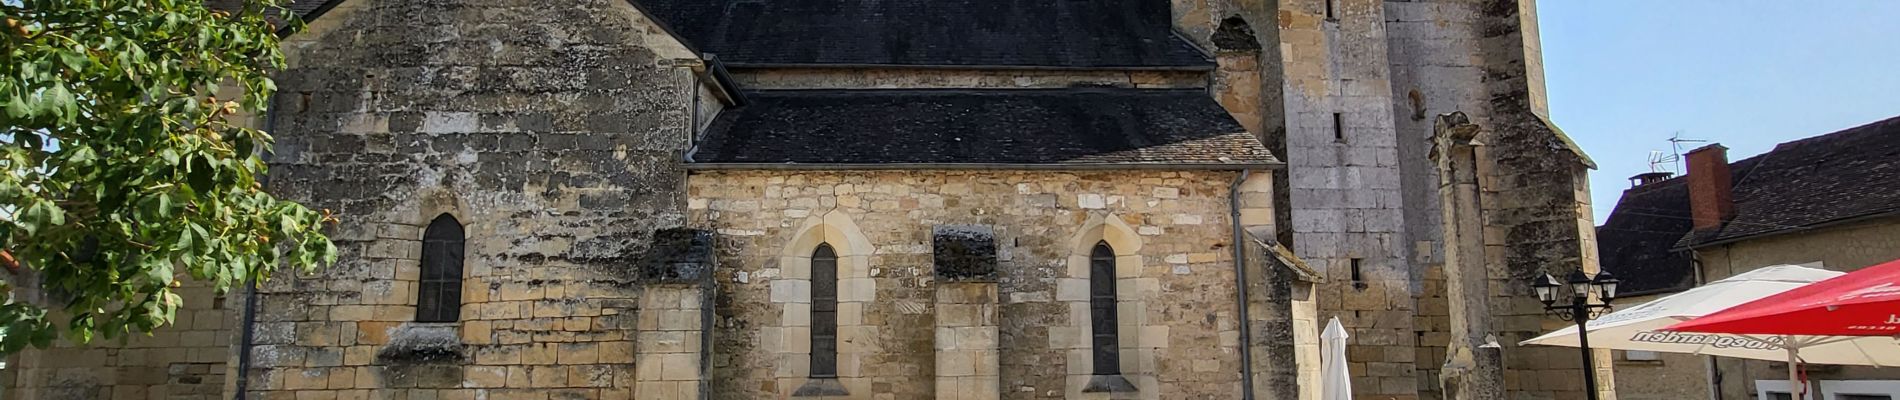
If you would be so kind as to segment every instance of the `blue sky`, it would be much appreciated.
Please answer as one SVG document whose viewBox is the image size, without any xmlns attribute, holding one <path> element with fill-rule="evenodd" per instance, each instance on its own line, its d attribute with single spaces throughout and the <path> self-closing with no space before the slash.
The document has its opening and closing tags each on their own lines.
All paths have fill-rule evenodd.
<svg viewBox="0 0 1900 400">
<path fill-rule="evenodd" d="M 1796 2 L 1749 0 L 1545 0 L 1538 3 L 1552 119 L 1593 157 L 1600 168 L 1591 174 L 1596 220 L 1601 223 L 1628 184 L 1627 177 L 1647 170 L 1650 150 L 1670 151 L 1668 138 L 1680 131 L 1686 137 L 1725 144 L 1733 161 L 1771 150 L 1778 143 L 1826 133 L 1900 115 L 1900 0 L 1813 0 Z"/>
</svg>

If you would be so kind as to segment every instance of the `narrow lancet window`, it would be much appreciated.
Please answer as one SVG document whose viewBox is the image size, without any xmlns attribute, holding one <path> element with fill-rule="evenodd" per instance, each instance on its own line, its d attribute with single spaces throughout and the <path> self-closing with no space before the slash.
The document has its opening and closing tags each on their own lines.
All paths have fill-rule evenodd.
<svg viewBox="0 0 1900 400">
<path fill-rule="evenodd" d="M 837 269 L 837 255 L 830 244 L 820 244 L 811 257 L 811 317 L 810 378 L 835 378 L 837 371 L 837 290 L 838 286 Z"/>
<path fill-rule="evenodd" d="M 1090 297 L 1093 361 L 1093 375 L 1120 375 L 1119 360 L 1119 352 L 1115 255 L 1113 249 L 1105 242 L 1099 242 L 1093 249 L 1091 255 L 1090 280 Z"/>
<path fill-rule="evenodd" d="M 415 320 L 419 322 L 453 322 L 458 320 L 461 306 L 461 283 L 463 276 L 465 241 L 463 226 L 453 217 L 445 213 L 435 218 L 427 227 L 423 236 L 423 251 L 421 255 L 421 273 L 418 289 L 417 314 Z"/>
</svg>

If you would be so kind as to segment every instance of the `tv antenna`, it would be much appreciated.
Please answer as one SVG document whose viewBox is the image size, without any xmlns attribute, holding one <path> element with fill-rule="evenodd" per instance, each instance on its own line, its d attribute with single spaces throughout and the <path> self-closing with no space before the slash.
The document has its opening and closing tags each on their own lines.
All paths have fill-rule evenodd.
<svg viewBox="0 0 1900 400">
<path fill-rule="evenodd" d="M 1651 173 L 1666 172 L 1674 173 L 1671 171 L 1667 171 L 1663 165 L 1672 163 L 1676 161 L 1676 156 L 1672 154 L 1666 154 L 1660 150 L 1650 150 L 1648 157 L 1648 162 Z"/>
<path fill-rule="evenodd" d="M 1682 131 L 1678 129 L 1667 141 L 1671 143 L 1672 153 L 1667 155 L 1663 154 L 1659 151 L 1652 151 L 1649 158 L 1651 172 L 1664 172 L 1662 169 L 1664 164 L 1673 164 L 1674 172 L 1678 172 L 1683 171 L 1682 161 L 1685 143 L 1705 143 L 1709 140 L 1685 138 Z"/>
</svg>

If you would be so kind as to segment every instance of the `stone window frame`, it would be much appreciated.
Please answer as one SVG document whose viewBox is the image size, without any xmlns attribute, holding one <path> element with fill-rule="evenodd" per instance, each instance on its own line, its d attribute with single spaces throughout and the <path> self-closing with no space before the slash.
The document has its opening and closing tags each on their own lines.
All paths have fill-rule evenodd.
<svg viewBox="0 0 1900 400">
<path fill-rule="evenodd" d="M 1166 325 L 1151 324 L 1147 299 L 1159 294 L 1160 278 L 1145 275 L 1145 258 L 1141 253 L 1144 243 L 1140 235 L 1115 213 L 1095 213 L 1089 217 L 1068 243 L 1071 250 L 1063 274 L 1057 280 L 1056 301 L 1068 303 L 1070 314 L 1066 326 L 1051 326 L 1049 339 L 1053 349 L 1066 352 L 1069 393 L 1108 393 L 1153 392 L 1139 389 L 1159 384 L 1155 378 L 1157 349 L 1166 347 Z M 1106 243 L 1115 254 L 1119 375 L 1097 375 L 1093 363 L 1090 283 L 1093 251 L 1098 243 Z"/>
<path fill-rule="evenodd" d="M 415 315 L 413 321 L 419 323 L 456 324 L 461 318 L 463 284 L 467 277 L 467 227 L 451 213 L 444 212 L 437 215 L 425 226 L 420 243 L 422 250 L 418 261 L 419 265 L 416 287 Z M 431 258 L 450 255 L 454 255 L 453 260 Z M 435 286 L 434 296 L 429 295 L 431 286 Z M 453 249 L 439 248 L 433 246 L 453 246 Z"/>
<path fill-rule="evenodd" d="M 445 188 L 420 189 L 415 197 L 419 198 L 418 210 L 378 228 L 378 238 L 371 248 L 383 247 L 401 249 L 405 255 L 388 279 L 392 289 L 405 292 L 406 302 L 399 304 L 379 304 L 374 306 L 403 309 L 391 315 L 409 314 L 411 318 L 390 331 L 389 339 L 375 355 L 378 363 L 391 365 L 425 363 L 456 364 L 466 362 L 466 353 L 459 334 L 470 290 L 486 290 L 482 285 L 468 285 L 469 280 L 485 275 L 485 266 L 479 258 L 471 257 L 471 247 L 476 245 L 480 222 L 472 220 L 463 211 L 469 208 Z M 429 226 L 444 217 L 452 219 L 461 229 L 462 257 L 459 264 L 459 290 L 455 291 L 455 319 L 431 322 L 419 320 L 425 264 L 422 259 L 429 234 Z"/>
<path fill-rule="evenodd" d="M 861 358 L 878 352 L 877 327 L 865 324 L 864 311 L 876 298 L 876 282 L 870 275 L 870 258 L 876 249 L 847 213 L 841 210 L 834 210 L 806 218 L 780 252 L 778 277 L 770 281 L 770 303 L 781 313 L 778 326 L 763 327 L 760 340 L 777 356 L 775 377 L 781 382 L 780 387 L 796 387 L 791 396 L 848 396 L 847 386 L 862 380 L 863 372 L 859 367 Z M 816 377 L 811 374 L 811 257 L 820 245 L 830 245 L 837 257 L 837 347 L 835 377 Z"/>
</svg>

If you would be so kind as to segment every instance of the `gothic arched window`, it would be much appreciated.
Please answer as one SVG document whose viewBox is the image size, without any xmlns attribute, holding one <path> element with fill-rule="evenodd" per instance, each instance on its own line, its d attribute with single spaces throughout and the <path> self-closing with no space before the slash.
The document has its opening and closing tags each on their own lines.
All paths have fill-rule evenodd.
<svg viewBox="0 0 1900 400">
<path fill-rule="evenodd" d="M 415 320 L 419 322 L 453 322 L 458 319 L 461 306 L 461 284 L 463 269 L 465 242 L 463 226 L 452 216 L 446 213 L 437 217 L 428 225 L 423 236 L 423 249 L 421 257 L 421 274 L 418 286 L 417 314 Z"/>
<path fill-rule="evenodd" d="M 1119 362 L 1115 253 L 1106 241 L 1097 243 L 1091 251 L 1090 264 L 1089 285 L 1091 318 L 1093 373 L 1097 375 L 1120 375 Z"/>
<path fill-rule="evenodd" d="M 838 257 L 830 244 L 820 244 L 813 252 L 810 263 L 811 293 L 811 313 L 810 378 L 832 378 L 836 376 L 837 347 L 837 290 L 838 286 L 837 263 Z"/>
</svg>

